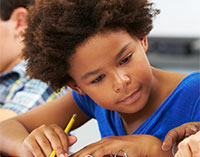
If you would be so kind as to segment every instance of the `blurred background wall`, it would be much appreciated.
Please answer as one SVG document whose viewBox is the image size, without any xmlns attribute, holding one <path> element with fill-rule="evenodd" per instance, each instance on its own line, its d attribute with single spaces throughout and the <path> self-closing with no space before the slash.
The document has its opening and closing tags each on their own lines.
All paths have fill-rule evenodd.
<svg viewBox="0 0 200 157">
<path fill-rule="evenodd" d="M 164 69 L 186 73 L 190 73 L 196 71 L 200 71 L 200 0 L 152 0 L 161 11 L 160 15 L 155 19 L 153 31 L 149 34 L 149 49 L 147 53 L 149 59 L 152 65 L 159 68 Z M 76 151 L 88 144 L 96 141 L 100 139 L 100 135 L 98 129 L 97 122 L 93 119 L 80 128 L 71 133 L 78 137 L 78 143 L 73 146 L 70 150 L 72 152 Z"/>
<path fill-rule="evenodd" d="M 196 71 L 200 71 L 200 10 L 199 8 L 200 4 L 200 0 L 169 0 L 165 1 L 161 0 L 152 0 L 155 2 L 155 6 L 161 10 L 160 15 L 155 19 L 153 31 L 149 34 L 149 50 L 147 54 L 150 61 L 153 66 L 174 71 L 189 73 Z"/>
</svg>

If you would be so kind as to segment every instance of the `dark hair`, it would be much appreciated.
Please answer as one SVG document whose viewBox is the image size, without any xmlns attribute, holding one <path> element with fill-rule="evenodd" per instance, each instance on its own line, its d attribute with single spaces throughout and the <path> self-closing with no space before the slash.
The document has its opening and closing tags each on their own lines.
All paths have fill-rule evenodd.
<svg viewBox="0 0 200 157">
<path fill-rule="evenodd" d="M 5 21 L 8 20 L 9 20 L 10 17 L 12 13 L 16 8 L 21 7 L 28 8 L 28 6 L 34 4 L 34 0 L 0 0 L 0 18 Z"/>
<path fill-rule="evenodd" d="M 75 49 L 90 37 L 101 31 L 110 30 L 117 30 L 121 29 L 126 31 L 140 39 L 149 33 L 152 28 L 152 18 L 159 13 L 159 10 L 153 8 L 153 3 L 151 3 L 146 0 L 38 0 L 35 6 L 31 6 L 28 18 L 28 28 L 25 34 L 25 47 L 23 55 L 28 61 L 28 65 L 27 72 L 32 78 L 36 78 L 48 83 L 55 90 L 64 86 L 72 79 L 67 72 L 70 67 L 70 59 L 75 52 Z"/>
</svg>

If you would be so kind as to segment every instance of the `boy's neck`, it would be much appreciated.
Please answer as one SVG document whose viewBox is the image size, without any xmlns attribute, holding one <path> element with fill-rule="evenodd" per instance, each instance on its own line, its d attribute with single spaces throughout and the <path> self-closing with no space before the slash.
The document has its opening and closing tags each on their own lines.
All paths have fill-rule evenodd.
<svg viewBox="0 0 200 157">
<path fill-rule="evenodd" d="M 15 66 L 22 61 L 22 58 L 21 57 L 17 57 L 14 61 L 10 62 L 10 64 L 9 64 L 3 69 L 1 69 L 0 73 L 7 72 L 8 72 Z"/>
</svg>

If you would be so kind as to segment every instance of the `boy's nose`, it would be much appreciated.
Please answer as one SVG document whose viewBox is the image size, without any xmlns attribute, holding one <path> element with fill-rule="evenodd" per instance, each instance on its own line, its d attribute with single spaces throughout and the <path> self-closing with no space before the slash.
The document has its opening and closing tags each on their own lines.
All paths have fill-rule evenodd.
<svg viewBox="0 0 200 157">
<path fill-rule="evenodd" d="M 129 76 L 119 72 L 118 73 L 114 73 L 114 78 L 115 78 L 113 82 L 113 89 L 115 92 L 119 92 L 123 89 L 125 89 L 128 85 L 129 83 L 130 85 L 131 80 Z"/>
</svg>

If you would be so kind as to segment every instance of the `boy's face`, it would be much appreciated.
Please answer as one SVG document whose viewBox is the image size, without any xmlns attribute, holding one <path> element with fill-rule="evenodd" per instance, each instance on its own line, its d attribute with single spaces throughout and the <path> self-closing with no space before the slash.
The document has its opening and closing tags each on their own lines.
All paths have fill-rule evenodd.
<svg viewBox="0 0 200 157">
<path fill-rule="evenodd" d="M 152 84 L 152 75 L 151 68 L 147 59 L 145 53 L 147 49 L 147 43 L 146 38 L 139 40 L 130 36 L 127 32 L 123 31 L 119 31 L 117 32 L 110 32 L 98 34 L 91 38 L 82 45 L 78 47 L 71 61 L 71 68 L 69 73 L 74 80 L 74 85 L 72 82 L 71 87 L 81 94 L 86 94 L 92 98 L 97 104 L 105 108 L 119 112 L 128 113 L 134 113 L 140 110 L 144 107 L 147 102 L 150 92 Z"/>
</svg>

